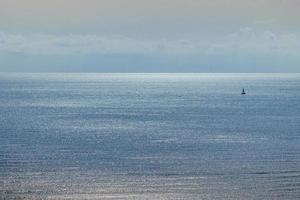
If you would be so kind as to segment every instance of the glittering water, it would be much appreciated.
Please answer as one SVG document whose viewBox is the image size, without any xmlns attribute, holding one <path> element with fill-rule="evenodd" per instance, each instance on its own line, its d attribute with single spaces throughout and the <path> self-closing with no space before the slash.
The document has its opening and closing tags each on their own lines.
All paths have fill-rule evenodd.
<svg viewBox="0 0 300 200">
<path fill-rule="evenodd" d="M 300 74 L 7 74 L 1 73 L 0 78 L 0 199 L 173 199 L 281 199 L 290 200 L 300 198 Z M 248 95 L 239 95 L 243 86 Z"/>
</svg>

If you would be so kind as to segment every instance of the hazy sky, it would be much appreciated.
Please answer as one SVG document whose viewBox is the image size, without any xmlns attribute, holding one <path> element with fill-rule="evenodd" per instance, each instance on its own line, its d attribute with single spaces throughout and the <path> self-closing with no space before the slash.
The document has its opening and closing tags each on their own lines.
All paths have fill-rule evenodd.
<svg viewBox="0 0 300 200">
<path fill-rule="evenodd" d="M 22 0 L 0 0 L 0 71 L 59 71 L 94 72 L 300 72 L 300 0 L 150 0 Z"/>
</svg>

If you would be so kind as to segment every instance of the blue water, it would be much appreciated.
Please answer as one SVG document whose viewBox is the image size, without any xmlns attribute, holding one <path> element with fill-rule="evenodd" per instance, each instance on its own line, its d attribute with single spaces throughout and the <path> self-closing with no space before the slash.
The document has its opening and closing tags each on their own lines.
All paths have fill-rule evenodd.
<svg viewBox="0 0 300 200">
<path fill-rule="evenodd" d="M 1 73 L 0 78 L 0 199 L 172 199 L 205 199 L 209 200 L 222 199 L 279 199 L 292 200 L 300 198 L 300 74 L 20 74 Z M 248 95 L 240 94 L 243 86 Z"/>
</svg>

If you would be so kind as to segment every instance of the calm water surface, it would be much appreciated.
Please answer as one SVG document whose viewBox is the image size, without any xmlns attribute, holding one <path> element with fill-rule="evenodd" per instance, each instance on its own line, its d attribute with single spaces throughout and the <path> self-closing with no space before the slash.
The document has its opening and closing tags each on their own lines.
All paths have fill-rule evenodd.
<svg viewBox="0 0 300 200">
<path fill-rule="evenodd" d="M 9 74 L 1 73 L 0 78 L 0 199 L 168 199 L 203 199 L 207 200 L 240 199 L 279 199 L 292 200 L 300 198 L 300 74 Z M 239 95 L 243 86 L 248 95 Z"/>
</svg>

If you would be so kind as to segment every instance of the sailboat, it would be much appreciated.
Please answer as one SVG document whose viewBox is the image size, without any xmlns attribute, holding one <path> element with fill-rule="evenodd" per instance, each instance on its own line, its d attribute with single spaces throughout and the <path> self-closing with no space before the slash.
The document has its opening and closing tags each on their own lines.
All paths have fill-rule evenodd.
<svg viewBox="0 0 300 200">
<path fill-rule="evenodd" d="M 244 95 L 247 93 L 245 91 L 243 87 L 241 94 Z"/>
</svg>

